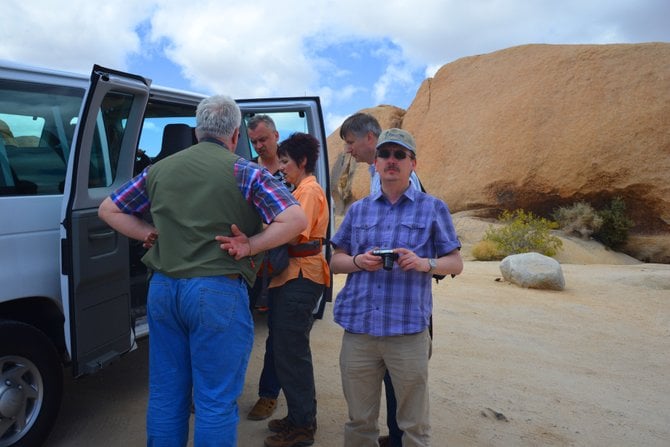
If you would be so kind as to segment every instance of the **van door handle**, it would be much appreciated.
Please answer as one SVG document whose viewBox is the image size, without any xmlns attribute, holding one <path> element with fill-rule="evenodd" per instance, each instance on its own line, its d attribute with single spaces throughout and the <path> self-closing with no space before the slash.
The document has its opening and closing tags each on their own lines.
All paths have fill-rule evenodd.
<svg viewBox="0 0 670 447">
<path fill-rule="evenodd" d="M 90 233 L 88 236 L 89 240 L 97 240 L 109 238 L 114 236 L 115 232 L 114 230 L 110 230 L 108 231 L 98 232 L 94 233 Z"/>
</svg>

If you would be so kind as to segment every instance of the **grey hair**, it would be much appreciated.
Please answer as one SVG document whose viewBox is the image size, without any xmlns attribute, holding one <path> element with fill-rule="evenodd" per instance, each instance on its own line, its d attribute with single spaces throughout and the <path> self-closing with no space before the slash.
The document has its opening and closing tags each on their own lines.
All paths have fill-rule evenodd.
<svg viewBox="0 0 670 447">
<path fill-rule="evenodd" d="M 351 132 L 355 137 L 363 137 L 369 132 L 371 132 L 378 138 L 381 133 L 381 126 L 375 117 L 366 113 L 358 112 L 346 118 L 340 128 L 340 137 L 344 140 L 347 134 Z"/>
<path fill-rule="evenodd" d="M 241 121 L 241 112 L 239 107 L 235 101 L 230 97 L 225 95 L 214 95 L 202 100 L 197 107 L 196 114 L 196 130 L 199 134 L 206 135 L 210 135 L 214 137 L 232 137 L 236 129 L 240 127 Z"/>
<path fill-rule="evenodd" d="M 269 115 L 263 114 L 258 114 L 251 117 L 247 122 L 247 128 L 253 130 L 261 123 L 264 123 L 269 130 L 273 131 L 277 131 L 276 126 L 274 121 Z"/>
</svg>

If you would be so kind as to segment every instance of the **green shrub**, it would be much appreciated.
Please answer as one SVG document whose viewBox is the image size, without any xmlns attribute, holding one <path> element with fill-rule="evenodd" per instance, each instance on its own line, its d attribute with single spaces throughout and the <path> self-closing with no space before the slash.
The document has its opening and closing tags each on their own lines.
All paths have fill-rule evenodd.
<svg viewBox="0 0 670 447">
<path fill-rule="evenodd" d="M 505 225 L 499 228 L 492 227 L 487 230 L 483 239 L 495 243 L 498 251 L 503 257 L 514 254 L 536 252 L 548 256 L 554 256 L 562 246 L 562 242 L 558 237 L 551 235 L 550 231 L 558 227 L 555 222 L 536 216 L 532 213 L 520 209 L 513 212 L 505 211 L 500 215 L 499 220 Z"/>
<path fill-rule="evenodd" d="M 626 242 L 628 235 L 628 231 L 635 223 L 625 215 L 626 205 L 622 198 L 616 196 L 611 202 L 608 208 L 599 211 L 599 214 L 603 221 L 600 229 L 593 234 L 593 237 L 601 242 L 608 247 L 615 249 L 620 247 Z"/>
<path fill-rule="evenodd" d="M 499 252 L 498 247 L 496 243 L 490 240 L 482 240 L 476 244 L 472 248 L 471 253 L 474 258 L 479 261 L 487 261 L 500 260 L 505 257 Z"/>
<path fill-rule="evenodd" d="M 567 207 L 559 207 L 553 214 L 553 218 L 558 224 L 560 228 L 568 234 L 574 234 L 579 236 L 583 239 L 588 239 L 591 235 L 599 230 L 603 223 L 603 219 L 598 213 L 590 204 L 583 202 L 579 202 Z"/>
</svg>

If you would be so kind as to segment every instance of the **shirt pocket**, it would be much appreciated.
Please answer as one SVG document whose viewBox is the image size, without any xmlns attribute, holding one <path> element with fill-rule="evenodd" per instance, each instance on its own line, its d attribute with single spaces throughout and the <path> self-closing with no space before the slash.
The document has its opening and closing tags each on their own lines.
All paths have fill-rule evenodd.
<svg viewBox="0 0 670 447">
<path fill-rule="evenodd" d="M 352 224 L 352 253 L 362 253 L 380 245 L 375 236 L 376 230 L 376 224 L 368 223 Z"/>
<path fill-rule="evenodd" d="M 414 251 L 425 244 L 429 237 L 429 229 L 426 223 L 410 219 L 406 219 L 401 221 L 398 227 L 398 234 L 397 238 L 399 247 L 407 248 Z"/>
</svg>

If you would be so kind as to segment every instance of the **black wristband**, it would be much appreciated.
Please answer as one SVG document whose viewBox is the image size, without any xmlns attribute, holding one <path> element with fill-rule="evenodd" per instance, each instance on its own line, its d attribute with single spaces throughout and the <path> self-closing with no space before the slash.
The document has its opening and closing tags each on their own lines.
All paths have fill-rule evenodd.
<svg viewBox="0 0 670 447">
<path fill-rule="evenodd" d="M 355 259 L 359 254 L 353 256 L 352 261 L 355 267 L 362 271 L 363 270 L 365 270 L 357 264 Z"/>
</svg>

